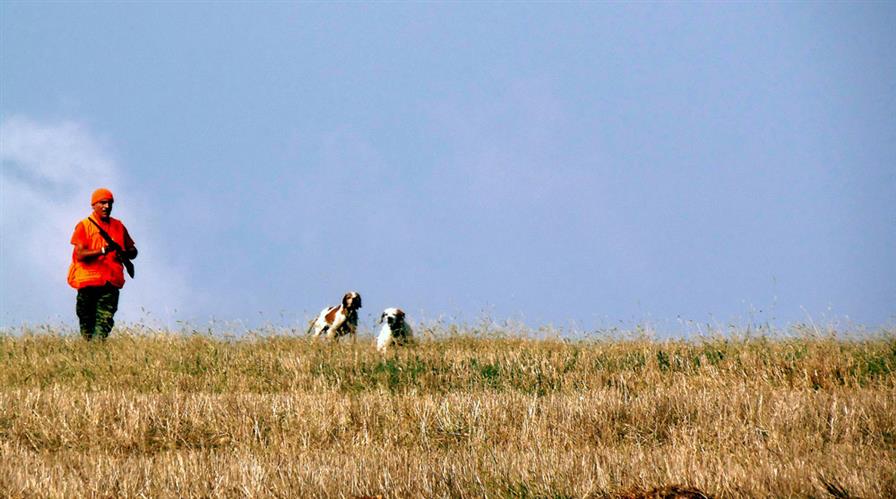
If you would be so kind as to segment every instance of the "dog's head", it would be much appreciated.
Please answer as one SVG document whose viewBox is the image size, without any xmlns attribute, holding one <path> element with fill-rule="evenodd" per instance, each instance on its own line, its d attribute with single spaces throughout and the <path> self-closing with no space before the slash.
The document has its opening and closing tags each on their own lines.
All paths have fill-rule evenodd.
<svg viewBox="0 0 896 499">
<path fill-rule="evenodd" d="M 380 318 L 380 322 L 388 324 L 392 331 L 400 330 L 404 324 L 405 314 L 401 309 L 395 308 L 388 308 L 383 311 Z"/>
<path fill-rule="evenodd" d="M 342 300 L 342 306 L 346 309 L 352 311 L 362 308 L 362 303 L 360 294 L 354 291 L 350 291 L 345 294 Z"/>
</svg>

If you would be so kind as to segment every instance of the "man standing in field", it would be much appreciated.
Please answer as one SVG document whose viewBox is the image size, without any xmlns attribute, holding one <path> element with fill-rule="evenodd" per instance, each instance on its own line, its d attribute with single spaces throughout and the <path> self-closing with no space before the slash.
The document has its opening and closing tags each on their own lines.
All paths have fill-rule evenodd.
<svg viewBox="0 0 896 499">
<path fill-rule="evenodd" d="M 76 225 L 71 241 L 74 246 L 67 282 L 77 290 L 76 311 L 79 319 L 81 335 L 88 340 L 95 338 L 105 340 L 113 328 L 114 322 L 113 317 L 118 308 L 119 290 L 125 285 L 123 267 L 127 267 L 129 273 L 133 278 L 133 266 L 130 261 L 137 256 L 137 249 L 127 230 L 120 221 L 110 216 L 114 200 L 112 193 L 108 189 L 100 188 L 93 193 L 91 199 L 92 213 Z"/>
</svg>

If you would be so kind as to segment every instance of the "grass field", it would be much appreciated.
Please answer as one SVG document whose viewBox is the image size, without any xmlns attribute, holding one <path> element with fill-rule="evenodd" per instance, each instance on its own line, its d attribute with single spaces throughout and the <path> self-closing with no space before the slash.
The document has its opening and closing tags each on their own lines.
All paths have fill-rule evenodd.
<svg viewBox="0 0 896 499">
<path fill-rule="evenodd" d="M 204 497 L 208 496 L 339 497 L 618 497 L 673 485 L 689 486 L 716 497 L 896 497 L 896 336 L 892 330 L 859 339 L 806 335 L 702 338 L 685 342 L 616 337 L 567 341 L 481 334 L 431 327 L 417 345 L 383 357 L 374 351 L 371 337 L 337 344 L 314 343 L 302 336 L 269 335 L 230 339 L 123 328 L 105 343 L 87 343 L 76 337 L 44 332 L 0 336 L 0 497 Z"/>
</svg>

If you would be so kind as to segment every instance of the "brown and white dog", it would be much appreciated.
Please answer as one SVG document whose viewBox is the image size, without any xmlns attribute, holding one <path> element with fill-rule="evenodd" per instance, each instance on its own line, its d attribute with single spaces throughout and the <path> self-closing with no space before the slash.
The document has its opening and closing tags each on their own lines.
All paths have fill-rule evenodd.
<svg viewBox="0 0 896 499">
<path fill-rule="evenodd" d="M 405 321 L 405 314 L 401 309 L 395 308 L 387 308 L 381 315 L 379 322 L 383 324 L 376 342 L 376 346 L 378 351 L 385 353 L 390 347 L 408 344 L 413 341 L 413 335 L 411 327 Z"/>
<path fill-rule="evenodd" d="M 354 338 L 356 333 L 358 322 L 358 315 L 357 310 L 362 307 L 361 297 L 359 293 L 352 291 L 344 295 L 341 305 L 328 307 L 321 311 L 318 317 L 310 323 L 308 333 L 312 334 L 313 338 L 318 338 L 323 335 L 328 339 L 337 339 L 342 336 L 346 335 L 350 335 Z"/>
</svg>

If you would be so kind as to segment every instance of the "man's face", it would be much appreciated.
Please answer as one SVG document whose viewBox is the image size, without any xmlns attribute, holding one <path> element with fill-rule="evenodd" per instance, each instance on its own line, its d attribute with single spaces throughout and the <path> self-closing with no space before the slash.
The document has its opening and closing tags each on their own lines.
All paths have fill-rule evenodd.
<svg viewBox="0 0 896 499">
<path fill-rule="evenodd" d="M 104 199 L 96 202 L 92 205 L 95 214 L 99 217 L 103 219 L 107 219 L 110 215 L 112 210 L 113 204 L 113 200 L 108 199 Z"/>
</svg>

